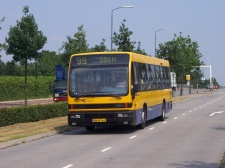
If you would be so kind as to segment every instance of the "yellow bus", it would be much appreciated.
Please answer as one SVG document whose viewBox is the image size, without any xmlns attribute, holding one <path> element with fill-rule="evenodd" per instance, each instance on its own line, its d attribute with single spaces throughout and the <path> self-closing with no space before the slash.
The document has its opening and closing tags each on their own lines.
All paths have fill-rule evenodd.
<svg viewBox="0 0 225 168">
<path fill-rule="evenodd" d="M 83 126 L 88 130 L 93 130 L 96 126 L 125 125 L 136 126 L 142 130 L 145 126 L 147 121 L 157 118 L 164 121 L 166 112 L 167 114 L 172 108 L 172 97 L 169 62 L 166 60 L 156 58 L 131 52 L 93 52 L 91 53 L 74 54 L 70 56 L 68 85 L 68 124 L 71 126 Z"/>
</svg>

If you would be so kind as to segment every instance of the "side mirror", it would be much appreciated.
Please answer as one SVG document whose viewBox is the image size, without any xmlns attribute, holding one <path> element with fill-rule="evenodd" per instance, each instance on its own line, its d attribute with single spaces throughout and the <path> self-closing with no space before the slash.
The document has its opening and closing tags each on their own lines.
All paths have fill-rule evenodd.
<svg viewBox="0 0 225 168">
<path fill-rule="evenodd" d="M 138 83 L 134 85 L 134 91 L 135 93 L 139 91 L 139 84 Z"/>
</svg>

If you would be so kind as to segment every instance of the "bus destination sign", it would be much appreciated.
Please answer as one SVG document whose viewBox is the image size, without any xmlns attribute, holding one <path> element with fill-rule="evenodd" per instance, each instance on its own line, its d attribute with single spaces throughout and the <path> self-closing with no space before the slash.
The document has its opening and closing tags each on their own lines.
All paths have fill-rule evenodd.
<svg viewBox="0 0 225 168">
<path fill-rule="evenodd" d="M 72 66 L 77 66 L 94 65 L 99 65 L 116 64 L 121 64 L 128 63 L 129 61 L 129 55 L 127 54 L 104 54 L 106 55 L 100 54 L 102 55 L 94 55 L 76 56 L 72 57 Z"/>
</svg>

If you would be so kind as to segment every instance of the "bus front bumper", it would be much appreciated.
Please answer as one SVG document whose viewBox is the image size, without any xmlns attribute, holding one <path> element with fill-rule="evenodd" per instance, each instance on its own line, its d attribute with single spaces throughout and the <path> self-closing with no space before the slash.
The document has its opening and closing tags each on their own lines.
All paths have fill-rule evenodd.
<svg viewBox="0 0 225 168">
<path fill-rule="evenodd" d="M 127 111 L 123 112 L 90 112 L 80 113 L 74 112 L 68 113 L 68 124 L 71 126 L 101 126 L 120 125 L 130 125 L 135 126 L 136 124 L 136 112 L 134 111 Z"/>
</svg>

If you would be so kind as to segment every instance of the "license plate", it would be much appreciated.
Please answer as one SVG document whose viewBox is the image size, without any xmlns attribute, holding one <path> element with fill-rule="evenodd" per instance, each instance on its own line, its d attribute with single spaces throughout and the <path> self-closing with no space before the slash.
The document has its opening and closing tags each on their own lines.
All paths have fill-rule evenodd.
<svg viewBox="0 0 225 168">
<path fill-rule="evenodd" d="M 106 122 L 106 118 L 95 118 L 91 120 L 93 121 L 91 122 Z"/>
</svg>

